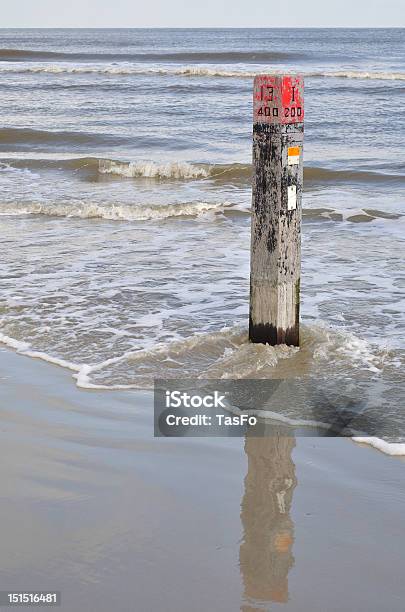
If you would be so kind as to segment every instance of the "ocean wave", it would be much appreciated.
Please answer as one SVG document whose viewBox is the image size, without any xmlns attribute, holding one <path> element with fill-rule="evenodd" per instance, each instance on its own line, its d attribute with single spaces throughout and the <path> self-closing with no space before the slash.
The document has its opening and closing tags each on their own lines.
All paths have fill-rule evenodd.
<svg viewBox="0 0 405 612">
<path fill-rule="evenodd" d="M 79 74 L 134 75 L 151 75 L 195 77 L 253 78 L 270 70 L 272 74 L 288 74 L 289 71 L 278 71 L 266 66 L 261 70 L 250 71 L 242 70 L 230 70 L 218 67 L 207 67 L 196 65 L 173 67 L 150 67 L 127 64 L 122 65 L 96 66 L 90 64 L 73 66 L 63 65 L 51 65 L 47 64 L 36 66 L 0 66 L 0 72 L 21 73 Z M 405 73 L 401 72 L 363 71 L 302 71 L 303 77 L 324 78 L 337 78 L 352 79 L 405 81 Z"/>
<path fill-rule="evenodd" d="M 100 174 L 110 174 L 127 178 L 135 178 L 178 179 L 188 180 L 191 179 L 211 179 L 217 182 L 242 185 L 250 185 L 251 181 L 252 169 L 251 164 L 242 164 L 238 163 L 232 164 L 193 164 L 181 161 L 175 162 L 166 162 L 160 163 L 152 161 L 145 161 L 123 162 L 113 160 L 99 159 L 99 170 Z"/>
<path fill-rule="evenodd" d="M 0 66 L 0 72 L 13 73 L 38 73 L 61 74 L 84 74 L 129 75 L 162 75 L 214 77 L 253 78 L 258 72 L 235 71 L 223 70 L 216 68 L 207 68 L 199 66 L 187 66 L 175 68 L 161 68 L 125 65 L 99 66 L 88 65 L 78 66 L 54 65 L 42 65 L 38 66 L 30 66 L 20 67 L 18 66 L 8 67 Z"/>
<path fill-rule="evenodd" d="M 237 378 L 260 377 L 261 368 L 274 368 L 280 359 L 287 358 L 297 352 L 298 348 L 281 345 L 276 347 L 249 344 L 246 330 L 239 326 L 224 328 L 214 332 L 196 333 L 186 338 L 164 342 L 157 342 L 154 347 L 127 352 L 120 356 L 86 368 L 76 376 L 78 386 L 85 388 L 103 388 L 107 389 L 130 388 L 152 388 L 153 380 L 164 373 L 170 377 L 221 378 Z M 121 373 L 121 366 L 126 370 L 121 385 L 109 380 L 107 384 L 103 383 L 105 373 L 114 375 L 116 370 Z M 101 380 L 93 380 L 94 375 L 101 372 Z"/>
<path fill-rule="evenodd" d="M 250 202 L 236 204 L 228 201 L 220 202 L 182 202 L 171 204 L 141 204 L 97 203 L 78 201 L 73 200 L 64 202 L 40 202 L 0 203 L 0 216 L 23 216 L 30 215 L 35 216 L 60 217 L 76 219 L 101 219 L 113 221 L 145 221 L 192 217 L 202 220 L 211 220 L 251 215 Z M 400 219 L 403 215 L 396 213 L 374 209 L 357 209 L 340 210 L 325 208 L 304 208 L 302 214 L 304 222 L 336 222 L 367 223 L 377 220 L 383 221 Z"/>
<path fill-rule="evenodd" d="M 396 174 L 382 173 L 373 171 L 357 170 L 346 170 L 330 169 L 319 167 L 307 167 L 304 168 L 304 179 L 306 184 L 347 183 L 365 183 L 369 184 L 380 183 L 400 183 L 404 184 L 405 180 L 405 176 L 401 174 Z"/>
<path fill-rule="evenodd" d="M 103 174 L 111 174 L 128 178 L 137 178 L 141 177 L 152 178 L 182 179 L 209 178 L 219 182 L 234 184 L 244 184 L 249 185 L 251 182 L 253 169 L 251 164 L 193 164 L 185 162 L 178 162 L 158 163 L 151 161 L 122 162 L 111 160 L 99 160 L 99 171 Z M 320 185 L 330 183 L 365 183 L 369 184 L 378 183 L 397 183 L 404 184 L 405 178 L 402 174 L 394 174 L 357 170 L 339 170 L 306 166 L 304 170 L 304 180 L 307 185 Z"/>
<path fill-rule="evenodd" d="M 209 176 L 209 171 L 204 167 L 184 162 L 169 162 L 161 164 L 151 161 L 118 162 L 111 160 L 99 160 L 99 172 L 102 174 L 109 174 L 131 178 L 143 177 L 147 178 L 168 179 L 183 179 L 206 178 Z"/>
<path fill-rule="evenodd" d="M 110 174 L 127 178 L 137 178 L 141 177 L 163 179 L 211 179 L 217 182 L 226 184 L 251 185 L 253 168 L 251 164 L 193 164 L 185 162 L 174 162 L 160 163 L 149 161 L 122 162 L 111 160 L 99 160 L 99 172 L 103 174 Z M 393 183 L 404 184 L 405 178 L 402 174 L 394 174 L 357 170 L 339 170 L 306 166 L 304 170 L 304 179 L 306 186 L 343 183 L 352 184 L 375 184 Z"/>
<path fill-rule="evenodd" d="M 99 170 L 100 159 L 96 157 L 69 157 L 60 159 L 50 158 L 24 158 L 26 157 L 18 159 L 14 158 L 4 158 L 0 160 L 0 165 L 3 169 L 18 170 L 32 170 L 36 171 L 45 170 L 55 170 L 55 169 L 75 172 L 79 171 L 90 170 L 97 174 Z"/>
<path fill-rule="evenodd" d="M 263 71 L 232 71 L 213 68 L 205 68 L 197 66 L 189 66 L 187 67 L 172 70 L 168 69 L 151 69 L 151 72 L 156 72 L 162 74 L 171 74 L 185 76 L 227 77 L 232 78 L 253 78 L 259 74 L 263 74 Z M 376 72 L 354 71 L 311 71 L 302 73 L 304 77 L 338 78 L 357 79 L 390 80 L 405 80 L 405 73 L 395 72 Z M 274 74 L 278 74 L 278 71 L 270 70 Z M 279 74 L 288 74 L 288 71 L 284 71 Z"/>
<path fill-rule="evenodd" d="M 16 168 L 24 168 L 35 170 L 60 169 L 77 172 L 84 172 L 94 180 L 99 174 L 127 178 L 144 178 L 162 180 L 179 180 L 206 179 L 225 184 L 247 186 L 251 185 L 253 168 L 250 163 L 213 164 L 203 163 L 192 163 L 180 160 L 174 161 L 163 161 L 143 160 L 125 161 L 93 157 L 82 157 L 62 159 L 3 159 L 4 163 Z M 364 170 L 333 169 L 307 165 L 304 169 L 305 186 L 310 187 L 334 184 L 405 184 L 405 178 L 402 165 L 397 167 L 398 173 L 380 172 Z M 40 142 L 61 143 L 70 139 L 80 144 L 85 143 L 94 135 L 77 132 L 49 132 L 18 128 L 6 128 L 0 131 L 0 143 L 15 141 L 21 143 Z M 103 139 L 113 140 L 117 138 L 112 134 L 99 135 Z"/>
<path fill-rule="evenodd" d="M 136 388 L 150 387 L 156 377 L 167 377 L 222 379 L 267 379 L 275 376 L 275 369 L 283 360 L 288 360 L 288 376 L 309 378 L 314 373 L 329 376 L 325 369 L 331 368 L 336 375 L 353 368 L 376 375 L 380 374 L 387 358 L 386 351 L 379 352 L 365 340 L 347 331 L 330 327 L 324 324 L 314 324 L 301 326 L 301 348 L 282 345 L 275 346 L 249 343 L 246 329 L 240 325 L 224 328 L 213 332 L 197 333 L 182 339 L 165 342 L 157 342 L 153 348 L 139 349 L 127 352 L 122 355 L 98 364 L 87 370 L 88 383 L 90 374 L 106 371 L 109 384 L 115 388 L 111 378 L 121 378 L 126 385 L 131 384 Z M 102 376 L 100 381 L 95 380 L 90 384 L 98 384 L 106 379 Z M 283 369 L 278 369 L 277 373 L 282 375 Z M 125 371 L 118 368 L 125 364 Z"/>
<path fill-rule="evenodd" d="M 303 220 L 311 222 L 328 221 L 338 222 L 345 221 L 353 223 L 368 223 L 377 219 L 382 220 L 397 220 L 404 216 L 400 213 L 390 212 L 377 209 L 351 209 L 339 210 L 327 208 L 304 208 L 302 211 Z"/>
<path fill-rule="evenodd" d="M 80 157 L 78 158 L 52 159 L 46 158 L 4 158 L 0 163 L 1 170 L 42 171 L 63 171 L 77 174 L 84 180 L 94 182 L 104 178 L 161 181 L 210 181 L 219 185 L 237 187 L 247 189 L 252 185 L 252 164 L 222 164 L 192 163 L 184 161 L 158 161 L 146 160 L 124 161 L 94 157 Z M 402 168 L 393 168 L 394 173 L 359 170 L 342 170 L 310 166 L 305 166 L 304 171 L 304 186 L 307 191 L 338 185 L 371 185 L 404 186 L 405 176 L 401 173 Z M 3 137 L 10 140 L 14 137 L 18 137 L 17 143 L 29 145 L 30 140 L 47 143 L 58 143 L 62 148 L 64 139 L 79 143 L 85 142 L 89 134 L 50 132 L 6 128 L 0 131 L 0 149 Z M 303 214 L 309 217 L 331 218 L 338 221 L 355 214 L 366 215 L 370 221 L 374 217 L 389 219 L 400 218 L 402 214 L 374 209 L 365 209 L 354 212 L 349 210 L 345 212 L 327 208 L 319 209 L 305 209 Z M 112 134 L 109 138 L 114 139 Z"/>
<path fill-rule="evenodd" d="M 308 73 L 307 76 L 321 76 L 339 78 L 355 79 L 388 80 L 397 80 L 401 81 L 405 80 L 405 73 L 401 72 L 383 72 L 361 71 L 331 71 L 333 72 L 317 73 Z"/>
<path fill-rule="evenodd" d="M 65 56 L 69 56 L 70 54 L 47 51 L 25 49 L 7 48 L 0 48 L 0 61 L 24 61 L 50 59 L 64 59 Z"/>
<path fill-rule="evenodd" d="M 94 157 L 78 157 L 76 158 L 55 159 L 43 158 L 3 158 L 2 163 L 12 168 L 35 170 L 62 170 L 83 173 L 93 181 L 100 175 L 128 178 L 144 178 L 162 180 L 173 180 L 208 179 L 228 184 L 245 185 L 251 185 L 252 165 L 239 163 L 225 164 L 191 163 L 183 160 L 173 161 L 163 161 L 143 160 L 125 161 Z M 48 141 L 57 141 L 58 132 L 50 132 L 46 133 L 33 130 L 19 129 L 0 129 L 0 146 L 3 141 L 10 141 L 16 135 L 20 142 L 25 142 L 29 143 L 31 138 Z M 72 139 L 80 138 L 80 133 L 73 133 Z M 84 133 L 81 138 L 85 141 L 88 135 Z"/>
<path fill-rule="evenodd" d="M 202 217 L 208 213 L 215 214 L 220 214 L 227 208 L 233 208 L 230 203 L 193 202 L 161 205 L 142 205 L 108 204 L 100 204 L 78 201 L 59 203 L 38 202 L 15 204 L 0 204 L 0 215 L 14 216 L 33 215 L 42 215 L 52 217 L 59 217 L 83 219 L 102 219 L 116 221 L 137 221 L 162 220 L 174 217 Z"/>
<path fill-rule="evenodd" d="M 115 144 L 126 141 L 126 138 L 112 134 L 90 133 L 75 131 L 60 131 L 42 130 L 27 128 L 14 128 L 8 127 L 6 128 L 0 128 L 0 148 L 14 146 L 20 147 L 23 145 L 33 146 L 38 145 L 56 145 L 60 146 L 75 145 L 90 146 L 100 144 Z"/>
<path fill-rule="evenodd" d="M 297 59 L 305 57 L 302 53 L 267 51 L 199 51 L 181 52 L 113 53 L 86 53 L 50 51 L 5 48 L 0 50 L 0 61 L 26 61 L 47 60 L 80 61 L 84 62 L 91 61 L 120 61 L 153 62 L 162 61 L 177 62 L 236 63 L 255 63 L 285 61 L 291 59 Z"/>
</svg>

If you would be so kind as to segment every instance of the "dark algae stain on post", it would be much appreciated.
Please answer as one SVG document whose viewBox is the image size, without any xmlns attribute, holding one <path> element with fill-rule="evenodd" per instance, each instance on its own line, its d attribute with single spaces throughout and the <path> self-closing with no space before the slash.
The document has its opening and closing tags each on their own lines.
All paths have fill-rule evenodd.
<svg viewBox="0 0 405 612">
<path fill-rule="evenodd" d="M 303 136 L 304 130 L 303 81 L 301 77 L 269 76 L 257 76 L 254 83 L 253 170 L 252 209 L 251 263 L 249 337 L 252 342 L 299 345 L 299 297 L 301 221 L 303 174 Z"/>
</svg>

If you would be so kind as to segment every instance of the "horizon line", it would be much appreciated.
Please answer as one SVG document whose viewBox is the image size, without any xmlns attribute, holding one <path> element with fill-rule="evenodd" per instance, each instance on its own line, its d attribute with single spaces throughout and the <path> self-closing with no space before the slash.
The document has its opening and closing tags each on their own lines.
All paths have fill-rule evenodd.
<svg viewBox="0 0 405 612">
<path fill-rule="evenodd" d="M 225 30 L 261 30 L 284 29 L 288 30 L 295 29 L 344 29 L 363 30 L 367 29 L 380 30 L 388 29 L 397 30 L 404 30 L 405 26 L 347 26 L 328 26 L 324 25 L 314 26 L 306 26 L 301 26 L 129 26 L 117 26 L 113 27 L 105 26 L 0 26 L 0 30 L 67 30 L 146 30 L 151 29 L 174 30 Z"/>
</svg>

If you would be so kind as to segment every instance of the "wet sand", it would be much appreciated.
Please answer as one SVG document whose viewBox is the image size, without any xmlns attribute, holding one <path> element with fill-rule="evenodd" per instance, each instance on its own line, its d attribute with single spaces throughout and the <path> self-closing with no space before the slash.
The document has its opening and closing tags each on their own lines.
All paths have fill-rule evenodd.
<svg viewBox="0 0 405 612">
<path fill-rule="evenodd" d="M 405 603 L 405 462 L 345 439 L 276 436 L 266 439 L 153 439 L 152 393 L 83 391 L 76 387 L 68 371 L 4 350 L 0 350 L 0 425 L 1 447 L 0 478 L 0 575 L 1 589 L 61 590 L 63 612 L 101 611 L 161 611 L 174 612 L 280 610 L 291 612 L 390 611 L 403 610 Z"/>
</svg>

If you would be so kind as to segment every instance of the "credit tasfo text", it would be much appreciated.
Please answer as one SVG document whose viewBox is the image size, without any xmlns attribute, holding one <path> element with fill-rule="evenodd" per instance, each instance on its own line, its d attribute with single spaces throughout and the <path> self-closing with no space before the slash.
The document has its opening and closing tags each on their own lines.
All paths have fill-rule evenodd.
<svg viewBox="0 0 405 612">
<path fill-rule="evenodd" d="M 255 416 L 246 414 L 234 415 L 217 414 L 210 416 L 206 414 L 183 415 L 169 414 L 165 416 L 165 421 L 168 426 L 210 426 L 214 424 L 221 426 L 236 426 L 247 425 L 254 426 L 258 422 Z M 225 399 L 225 395 L 221 395 L 216 390 L 213 394 L 201 395 L 193 395 L 187 392 L 173 391 L 166 391 L 166 398 L 165 402 L 166 408 L 192 408 L 196 409 L 203 408 L 219 408 L 226 409 Z"/>
</svg>

